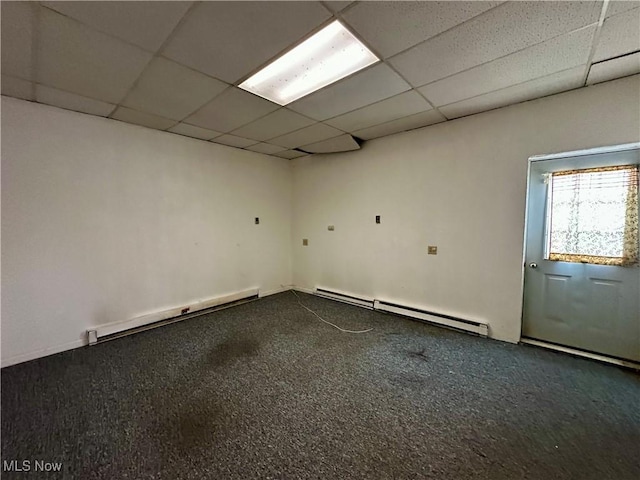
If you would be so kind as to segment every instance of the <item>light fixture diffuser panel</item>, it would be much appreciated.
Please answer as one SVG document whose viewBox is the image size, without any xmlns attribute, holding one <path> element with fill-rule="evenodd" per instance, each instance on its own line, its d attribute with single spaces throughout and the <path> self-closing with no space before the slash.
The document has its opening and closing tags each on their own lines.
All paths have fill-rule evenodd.
<svg viewBox="0 0 640 480">
<path fill-rule="evenodd" d="M 380 60 L 337 20 L 336 20 L 265 67 L 238 86 L 238 87 L 284 106 L 366 67 Z"/>
</svg>

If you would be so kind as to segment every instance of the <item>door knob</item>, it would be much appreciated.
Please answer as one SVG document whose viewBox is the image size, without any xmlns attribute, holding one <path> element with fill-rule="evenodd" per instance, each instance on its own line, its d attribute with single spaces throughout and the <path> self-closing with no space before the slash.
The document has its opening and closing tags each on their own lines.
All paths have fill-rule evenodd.
<svg viewBox="0 0 640 480">
<path fill-rule="evenodd" d="M 537 267 L 537 263 L 532 262 L 532 263 L 529 264 L 529 267 L 533 269 L 536 269 Z"/>
</svg>

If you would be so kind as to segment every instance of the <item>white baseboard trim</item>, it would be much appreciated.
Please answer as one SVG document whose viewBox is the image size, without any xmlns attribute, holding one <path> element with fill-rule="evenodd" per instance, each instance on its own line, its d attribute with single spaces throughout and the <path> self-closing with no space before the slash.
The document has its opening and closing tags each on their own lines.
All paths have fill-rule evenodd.
<svg viewBox="0 0 640 480">
<path fill-rule="evenodd" d="M 531 339 L 522 337 L 520 343 L 531 345 L 574 355 L 615 365 L 622 366 L 640 371 L 640 363 L 623 360 L 603 355 L 563 346 L 553 344 L 538 340 Z"/>
<path fill-rule="evenodd" d="M 305 288 L 304 287 L 292 286 L 292 288 L 291 289 L 299 292 L 309 294 L 313 294 L 315 293 L 313 289 Z"/>
<path fill-rule="evenodd" d="M 261 298 L 276 294 L 277 294 L 288 291 L 292 289 L 292 286 L 282 286 L 282 287 L 271 290 L 266 291 L 262 290 L 259 291 L 259 298 Z"/>
<path fill-rule="evenodd" d="M 17 364 L 44 357 L 85 346 L 88 344 L 87 340 L 79 339 L 71 342 L 35 351 L 17 355 L 2 360 L 1 364 L 2 368 L 8 367 Z"/>
<path fill-rule="evenodd" d="M 192 314 L 199 311 L 256 296 L 259 294 L 259 290 L 256 288 L 246 290 L 204 300 L 188 303 L 165 310 L 146 314 L 124 321 L 116 322 L 90 328 L 87 331 L 90 344 L 95 344 L 101 338 L 148 325 L 165 320 Z"/>
</svg>

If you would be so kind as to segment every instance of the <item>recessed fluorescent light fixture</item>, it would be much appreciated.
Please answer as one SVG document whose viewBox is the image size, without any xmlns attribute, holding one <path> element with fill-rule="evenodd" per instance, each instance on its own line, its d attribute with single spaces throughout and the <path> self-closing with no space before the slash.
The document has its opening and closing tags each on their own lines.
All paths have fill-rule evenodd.
<svg viewBox="0 0 640 480">
<path fill-rule="evenodd" d="M 338 21 L 336 20 L 271 63 L 242 83 L 238 87 L 281 105 L 286 105 L 364 68 L 380 60 Z"/>
</svg>

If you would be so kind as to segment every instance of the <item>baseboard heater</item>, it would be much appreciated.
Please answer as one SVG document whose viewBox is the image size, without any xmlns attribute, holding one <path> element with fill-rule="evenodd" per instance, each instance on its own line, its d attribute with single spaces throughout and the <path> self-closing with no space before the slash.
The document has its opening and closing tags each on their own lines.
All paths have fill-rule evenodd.
<svg viewBox="0 0 640 480">
<path fill-rule="evenodd" d="M 374 300 L 369 298 L 356 296 L 342 292 L 323 288 L 317 286 L 314 293 L 319 296 L 338 301 L 351 304 L 370 309 L 374 309 Z"/>
<path fill-rule="evenodd" d="M 259 299 L 259 290 L 256 288 L 200 301 L 185 305 L 143 315 L 129 320 L 107 324 L 87 330 L 88 341 L 90 345 L 164 325 L 206 313 L 254 300 Z"/>
<path fill-rule="evenodd" d="M 488 325 L 484 323 L 443 314 L 381 300 L 374 300 L 374 309 L 384 311 L 401 315 L 440 325 L 474 333 L 484 337 L 488 337 Z"/>
</svg>

